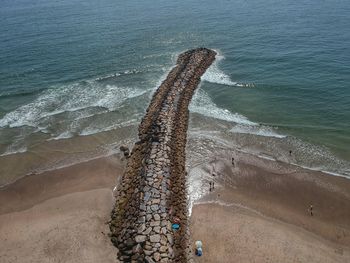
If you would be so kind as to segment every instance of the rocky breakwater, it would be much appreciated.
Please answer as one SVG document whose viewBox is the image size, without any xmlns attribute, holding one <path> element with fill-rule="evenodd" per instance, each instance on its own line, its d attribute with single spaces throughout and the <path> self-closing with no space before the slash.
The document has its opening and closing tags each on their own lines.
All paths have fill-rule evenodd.
<svg viewBox="0 0 350 263">
<path fill-rule="evenodd" d="M 190 249 L 187 216 L 188 211 L 185 162 L 185 152 L 189 113 L 188 106 L 202 75 L 215 59 L 216 52 L 203 48 L 198 48 L 180 54 L 176 65 L 171 71 L 155 93 L 139 127 L 139 141 L 135 143 L 130 155 L 125 172 L 118 187 L 115 206 L 112 212 L 112 217 L 110 225 L 112 242 L 119 250 L 118 259 L 123 262 L 188 262 Z"/>
</svg>

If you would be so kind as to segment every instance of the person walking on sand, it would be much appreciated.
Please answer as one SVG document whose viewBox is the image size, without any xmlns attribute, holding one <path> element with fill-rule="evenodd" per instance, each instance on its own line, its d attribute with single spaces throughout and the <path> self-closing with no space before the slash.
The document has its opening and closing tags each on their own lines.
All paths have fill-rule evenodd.
<svg viewBox="0 0 350 263">
<path fill-rule="evenodd" d="M 232 157 L 232 164 L 234 168 L 235 166 L 234 157 Z"/>
<path fill-rule="evenodd" d="M 313 216 L 313 205 L 311 204 L 309 208 L 310 217 L 311 216 Z"/>
<path fill-rule="evenodd" d="M 289 150 L 289 154 L 291 157 L 292 153 L 292 150 Z"/>
<path fill-rule="evenodd" d="M 213 177 L 216 175 L 215 165 L 212 165 L 211 174 Z M 216 157 L 215 156 L 215 158 L 216 158 Z"/>
</svg>

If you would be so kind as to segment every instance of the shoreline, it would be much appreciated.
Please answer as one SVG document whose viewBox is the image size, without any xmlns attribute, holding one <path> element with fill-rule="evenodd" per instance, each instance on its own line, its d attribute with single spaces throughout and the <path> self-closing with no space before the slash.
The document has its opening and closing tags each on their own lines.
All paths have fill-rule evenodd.
<svg viewBox="0 0 350 263">
<path fill-rule="evenodd" d="M 283 171 L 268 182 L 274 182 L 280 176 L 280 183 L 289 177 L 293 178 L 294 185 L 309 185 L 310 192 L 320 191 L 322 197 L 326 203 L 322 206 L 315 205 L 316 216 L 312 218 L 307 213 L 307 203 L 295 207 L 293 200 L 301 194 L 296 192 L 291 195 L 284 195 L 286 199 L 272 198 L 267 192 L 265 187 L 258 189 L 254 178 L 247 179 L 242 159 L 241 168 L 235 176 L 242 179 L 233 185 L 228 181 L 221 182 L 217 177 L 215 192 L 209 193 L 206 178 L 203 178 L 207 193 L 194 204 L 190 220 L 191 242 L 199 239 L 203 241 L 203 258 L 194 257 L 195 262 L 232 262 L 224 258 L 229 255 L 230 260 L 234 258 L 241 262 L 292 262 L 293 256 L 284 247 L 269 243 L 266 237 L 277 234 L 287 242 L 289 247 L 293 246 L 293 253 L 297 252 L 306 257 L 310 257 L 308 262 L 346 262 L 350 257 L 350 245 L 349 234 L 337 241 L 336 232 L 339 222 L 327 219 L 326 223 L 316 224 L 317 229 L 308 227 L 310 219 L 317 219 L 322 207 L 334 201 L 328 200 L 328 196 L 339 195 L 339 189 L 333 187 L 341 185 L 343 190 L 349 189 L 348 180 L 321 173 L 300 169 L 303 175 L 287 174 Z M 45 242 L 40 243 L 42 233 L 48 233 L 56 228 L 73 229 L 87 220 L 97 227 L 93 229 L 88 225 L 84 225 L 80 230 L 94 236 L 102 236 L 97 245 L 93 243 L 84 244 L 85 248 L 90 250 L 96 255 L 108 254 L 113 256 L 106 258 L 105 262 L 116 262 L 116 252 L 107 234 L 109 232 L 107 223 L 113 204 L 112 191 L 124 169 L 125 163 L 119 154 L 45 173 L 45 176 L 33 175 L 0 191 L 0 239 L 4 240 L 0 254 L 1 262 L 23 262 L 23 258 L 14 259 L 16 255 L 43 262 L 49 262 L 50 257 L 45 258 L 43 253 L 47 248 Z M 93 262 L 78 253 L 74 254 L 51 248 L 52 257 L 62 256 L 68 262 Z M 52 246 L 64 243 L 73 244 L 72 237 L 86 239 L 86 236 L 81 236 L 76 232 L 69 232 L 64 236 L 51 237 Z M 271 166 L 268 160 L 262 159 L 256 161 L 254 156 L 245 157 L 257 166 L 250 168 L 251 173 L 261 174 L 261 170 Z M 88 211 L 93 211 L 97 208 L 93 200 L 103 200 L 108 205 L 94 214 L 77 213 L 81 207 L 88 207 Z M 277 255 L 268 258 L 269 248 L 258 246 L 261 241 L 276 247 Z M 348 208 L 339 206 L 339 198 L 332 211 L 336 220 L 339 213 L 346 212 Z M 312 251 L 324 251 L 321 257 L 307 253 L 302 248 L 314 243 Z M 261 235 L 254 241 L 255 232 L 248 232 L 252 225 L 247 225 L 247 221 L 262 230 Z M 222 252 L 218 259 L 216 249 L 235 249 L 239 245 L 241 249 L 231 253 Z M 73 216 L 77 221 L 56 221 L 56 216 Z M 56 222 L 55 224 L 44 227 L 34 224 L 39 215 L 43 223 Z M 270 191 L 281 193 L 278 183 L 269 186 Z M 252 191 L 258 190 L 259 203 L 252 201 Z M 349 217 L 343 215 L 345 229 L 349 232 Z M 246 230 L 246 235 L 240 235 L 236 227 L 240 225 Z M 226 233 L 232 233 L 232 243 L 225 239 Z M 230 207 L 210 202 L 226 202 Z M 49 207 L 56 207 L 60 209 L 58 214 Z M 200 166 L 203 171 L 209 172 L 207 166 Z M 231 178 L 228 171 L 222 179 Z M 14 248 L 13 242 L 20 246 L 20 250 Z M 189 180 L 194 177 L 190 169 Z M 295 215 L 293 221 L 289 220 L 291 214 Z M 35 254 L 31 243 L 36 244 Z M 38 186 L 46 191 L 36 191 Z M 222 159 L 218 157 L 218 168 Z M 21 219 L 27 214 L 25 222 Z M 77 206 L 69 208 L 75 202 Z M 89 199 L 93 192 L 94 199 Z M 62 202 L 66 197 L 69 201 Z M 350 197 L 345 197 L 347 203 Z M 237 208 L 237 202 L 242 206 Z M 29 237 L 33 242 L 27 242 Z M 222 225 L 226 221 L 231 223 Z M 81 174 L 75 173 L 82 170 Z M 14 229 L 9 234 L 9 229 Z M 101 234 L 102 230 L 107 235 Z M 299 243 L 303 245 L 295 247 Z M 246 243 L 244 237 L 248 238 Z M 262 214 L 257 214 L 251 210 Z"/>
<path fill-rule="evenodd" d="M 62 168 L 67 168 L 100 159 L 107 158 L 114 155 L 118 155 L 117 151 L 113 152 L 96 156 L 95 157 L 83 159 L 73 163 L 68 163 L 63 165 L 32 172 L 29 172 L 21 176 L 16 178 L 12 181 L 10 181 L 4 184 L 0 185 L 0 191 L 25 178 L 35 175 L 39 175 L 57 170 L 64 169 Z M 328 176 L 333 176 L 342 178 L 350 180 L 350 177 L 347 175 L 329 171 L 319 169 L 301 165 L 301 164 L 291 162 L 287 162 L 283 160 L 275 159 L 277 158 L 262 155 L 254 153 L 240 149 L 235 149 L 235 151 L 240 152 L 244 154 L 248 154 L 256 157 L 270 161 L 279 162 L 283 164 L 294 166 L 298 168 L 304 169 L 309 171 L 322 173 Z M 136 142 L 131 139 L 128 141 L 128 145 L 132 145 Z M 120 145 L 122 144 L 117 144 Z M 21 154 L 23 153 L 18 153 Z"/>
</svg>

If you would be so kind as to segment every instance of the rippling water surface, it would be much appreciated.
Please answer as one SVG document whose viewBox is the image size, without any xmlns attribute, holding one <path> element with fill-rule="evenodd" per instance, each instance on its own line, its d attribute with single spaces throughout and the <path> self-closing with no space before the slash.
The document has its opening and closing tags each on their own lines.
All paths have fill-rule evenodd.
<svg viewBox="0 0 350 263">
<path fill-rule="evenodd" d="M 28 160 L 25 168 L 19 170 L 16 176 L 44 165 L 38 158 L 44 159 L 51 154 L 55 161 L 66 158 L 56 152 L 70 153 L 74 151 L 67 146 L 75 143 L 76 152 L 94 151 L 96 147 L 103 145 L 107 147 L 136 134 L 122 132 L 125 127 L 136 127 L 148 104 L 151 95 L 173 65 L 177 54 L 187 49 L 203 46 L 217 50 L 220 56 L 203 77 L 201 85 L 192 102 L 190 109 L 193 114 L 190 131 L 192 135 L 209 137 L 215 141 L 226 140 L 234 142 L 235 146 L 258 154 L 312 168 L 350 175 L 350 19 L 350 2 L 345 0 L 305 1 L 242 1 L 168 1 L 95 1 L 65 0 L 50 1 L 2 0 L 0 14 L 0 161 L 4 164 L 1 173 L 17 170 L 12 166 L 19 160 Z M 83 137 L 94 137 L 94 143 L 89 142 L 90 148 L 79 148 Z M 290 149 L 294 152 L 292 158 L 287 157 Z"/>
</svg>

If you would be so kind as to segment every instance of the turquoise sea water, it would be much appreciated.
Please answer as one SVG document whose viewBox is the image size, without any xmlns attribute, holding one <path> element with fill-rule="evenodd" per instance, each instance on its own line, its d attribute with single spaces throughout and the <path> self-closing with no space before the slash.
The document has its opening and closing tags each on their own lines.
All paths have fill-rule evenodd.
<svg viewBox="0 0 350 263">
<path fill-rule="evenodd" d="M 263 142 L 266 137 L 276 138 L 297 153 L 302 148 L 298 164 L 342 174 L 350 174 L 350 22 L 350 2 L 346 0 L 302 1 L 255 0 L 215 1 L 117 1 L 106 0 L 96 1 L 66 0 L 47 1 L 17 0 L 2 0 L 0 11 L 0 154 L 4 157 L 33 151 L 34 147 L 52 140 L 63 140 L 119 129 L 127 125 L 137 125 L 148 103 L 152 93 L 174 63 L 175 56 L 186 49 L 203 46 L 217 50 L 219 54 L 217 61 L 206 74 L 191 106 L 191 111 L 207 117 L 208 122 L 218 119 L 230 122 L 229 133 L 254 135 L 254 140 Z"/>
</svg>

